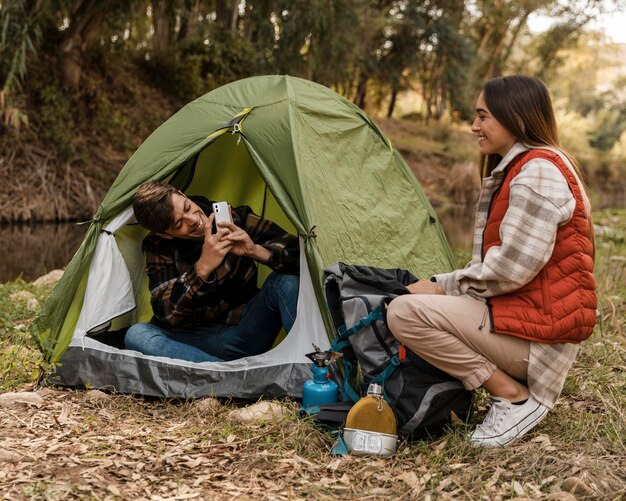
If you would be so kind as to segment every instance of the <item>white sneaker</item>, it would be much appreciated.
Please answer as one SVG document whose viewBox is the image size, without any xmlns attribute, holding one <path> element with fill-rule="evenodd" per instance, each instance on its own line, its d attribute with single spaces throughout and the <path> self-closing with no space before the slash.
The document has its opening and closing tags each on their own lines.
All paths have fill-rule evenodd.
<svg viewBox="0 0 626 501">
<path fill-rule="evenodd" d="M 505 446 L 526 433 L 539 423 L 545 416 L 549 409 L 530 396 L 523 405 L 516 405 L 501 397 L 491 397 L 492 404 L 482 424 L 478 425 L 468 438 L 473 445 L 489 447 Z"/>
</svg>

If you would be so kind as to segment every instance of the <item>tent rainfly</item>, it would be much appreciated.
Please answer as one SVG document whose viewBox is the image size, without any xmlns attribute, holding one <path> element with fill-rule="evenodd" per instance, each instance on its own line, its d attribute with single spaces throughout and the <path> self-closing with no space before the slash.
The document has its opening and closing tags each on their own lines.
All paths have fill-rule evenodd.
<svg viewBox="0 0 626 501">
<path fill-rule="evenodd" d="M 30 329 L 47 363 L 55 368 L 51 382 L 74 387 L 110 388 L 123 393 L 185 398 L 211 395 L 244 398 L 301 396 L 303 382 L 310 377 L 307 353 L 313 351 L 313 343 L 325 350 L 334 334 L 323 293 L 323 269 L 338 261 L 352 264 L 407 268 L 419 277 L 452 269 L 453 259 L 437 218 L 410 169 L 385 136 L 362 110 L 322 85 L 289 76 L 258 76 L 237 81 L 212 91 L 185 106 L 150 135 L 122 169 L 91 222 L 83 242 Z M 299 236 L 301 272 L 297 319 L 292 330 L 267 353 L 234 361 L 194 363 L 163 357 L 151 357 L 124 348 L 120 341 L 126 328 L 136 322 L 149 320 L 152 314 L 141 246 L 146 231 L 136 224 L 130 203 L 138 186 L 146 180 L 166 180 L 188 194 L 201 194 L 211 199 L 228 200 L 233 206 L 246 205 Z M 260 269 L 259 282 L 267 276 L 267 270 Z"/>
</svg>

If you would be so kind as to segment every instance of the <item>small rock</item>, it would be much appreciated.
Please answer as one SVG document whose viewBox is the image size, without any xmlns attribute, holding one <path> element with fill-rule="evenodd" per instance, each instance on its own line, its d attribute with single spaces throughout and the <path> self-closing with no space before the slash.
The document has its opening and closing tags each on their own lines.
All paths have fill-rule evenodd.
<svg viewBox="0 0 626 501">
<path fill-rule="evenodd" d="M 229 413 L 228 417 L 233 420 L 242 423 L 260 422 L 274 420 L 283 416 L 287 411 L 283 406 L 275 402 L 262 401 L 241 409 L 237 409 Z"/>
<path fill-rule="evenodd" d="M 84 400 L 90 402 L 95 403 L 104 401 L 110 398 L 108 394 L 102 391 L 98 390 L 88 390 L 84 396 Z"/>
<path fill-rule="evenodd" d="M 21 403 L 29 404 L 34 405 L 38 405 L 43 404 L 44 400 L 41 396 L 36 393 L 32 392 L 10 392 L 8 393 L 0 394 L 0 406 L 10 406 L 14 404 Z"/>
<path fill-rule="evenodd" d="M 25 290 L 21 290 L 10 295 L 9 297 L 12 301 L 21 303 L 26 302 L 27 309 L 31 310 L 35 310 L 39 308 L 39 302 L 31 292 Z"/>
<path fill-rule="evenodd" d="M 562 490 L 573 494 L 578 495 L 589 496 L 593 494 L 593 490 L 586 485 L 582 480 L 576 477 L 569 477 L 565 479 L 561 485 Z"/>
<path fill-rule="evenodd" d="M 13 301 L 27 301 L 35 298 L 34 294 L 29 291 L 23 290 L 21 290 L 10 294 L 9 298 Z"/>
<path fill-rule="evenodd" d="M 45 286 L 57 283 L 63 275 L 64 271 L 60 269 L 56 269 L 36 279 L 33 284 L 37 286 Z"/>
<path fill-rule="evenodd" d="M 202 398 L 198 399 L 193 402 L 193 408 L 203 414 L 214 414 L 221 410 L 223 406 L 218 399 L 211 397 L 206 398 Z"/>
</svg>

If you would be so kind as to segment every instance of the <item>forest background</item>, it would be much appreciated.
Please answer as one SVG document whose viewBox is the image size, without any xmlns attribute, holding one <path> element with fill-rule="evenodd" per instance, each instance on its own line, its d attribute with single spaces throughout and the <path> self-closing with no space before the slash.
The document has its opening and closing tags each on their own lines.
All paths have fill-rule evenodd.
<svg viewBox="0 0 626 501">
<path fill-rule="evenodd" d="M 327 85 L 373 115 L 405 156 L 411 156 L 411 149 L 396 127 L 398 123 L 415 134 L 436 139 L 454 149 L 454 130 L 467 130 L 476 97 L 484 80 L 502 74 L 520 72 L 542 77 L 553 92 L 564 146 L 580 160 L 598 202 L 623 205 L 626 156 L 626 46 L 610 42 L 604 33 L 588 29 L 598 16 L 625 10 L 625 0 L 337 0 L 0 0 L 0 165 L 4 179 L 0 189 L 0 222 L 89 220 L 124 162 L 150 133 L 181 106 L 220 85 L 252 75 L 281 73 L 302 77 Z M 476 160 L 474 148 L 408 159 L 421 182 L 428 184 L 427 173 L 435 167 L 449 171 L 459 162 Z M 459 185 L 427 190 L 431 199 L 459 202 Z M 545 32 L 532 34 L 528 27 L 529 18 L 539 14 L 555 21 Z M 459 176 L 460 182 L 478 183 L 474 176 Z"/>
</svg>

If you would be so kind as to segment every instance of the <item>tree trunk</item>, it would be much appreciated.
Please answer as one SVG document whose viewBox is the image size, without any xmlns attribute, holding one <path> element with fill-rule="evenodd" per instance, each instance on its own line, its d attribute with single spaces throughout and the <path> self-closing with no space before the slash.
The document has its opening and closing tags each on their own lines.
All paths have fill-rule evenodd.
<svg viewBox="0 0 626 501">
<path fill-rule="evenodd" d="M 526 25 L 528 18 L 532 11 L 528 10 L 524 14 L 519 20 L 508 43 L 504 54 L 502 58 L 502 63 L 505 64 L 509 59 L 513 49 L 521 32 L 522 28 Z"/>
<path fill-rule="evenodd" d="M 445 81 L 442 80 L 438 94 L 439 97 L 435 117 L 437 120 L 441 120 L 444 115 L 446 109 L 447 99 L 447 87 Z"/>
<path fill-rule="evenodd" d="M 237 28 L 239 0 L 216 0 L 215 7 L 216 5 L 216 22 L 226 31 L 232 33 L 236 33 Z"/>
<path fill-rule="evenodd" d="M 172 2 L 167 0 L 152 0 L 152 21 L 154 30 L 153 43 L 153 48 L 156 53 L 161 53 L 166 52 L 170 49 L 173 38 L 173 32 L 175 17 L 173 9 Z"/>
<path fill-rule="evenodd" d="M 60 66 L 65 83 L 70 87 L 76 88 L 80 81 L 82 70 L 82 57 L 89 46 L 98 36 L 105 17 L 111 6 L 112 1 L 83 0 L 71 16 L 70 25 L 59 47 Z"/>
<path fill-rule="evenodd" d="M 391 118 L 393 114 L 397 98 L 398 93 L 398 89 L 395 87 L 393 87 L 392 90 L 389 104 L 387 112 L 387 118 Z"/>
<path fill-rule="evenodd" d="M 367 84 L 369 79 L 365 72 L 361 72 L 357 86 L 357 90 L 355 98 L 355 103 L 359 108 L 364 109 L 366 102 Z"/>
<path fill-rule="evenodd" d="M 188 38 L 192 38 L 198 30 L 198 18 L 200 14 L 200 0 L 190 0 L 185 2 L 186 6 L 184 11 L 181 16 L 181 22 L 179 31 L 177 37 L 177 41 L 180 42 Z"/>
</svg>

